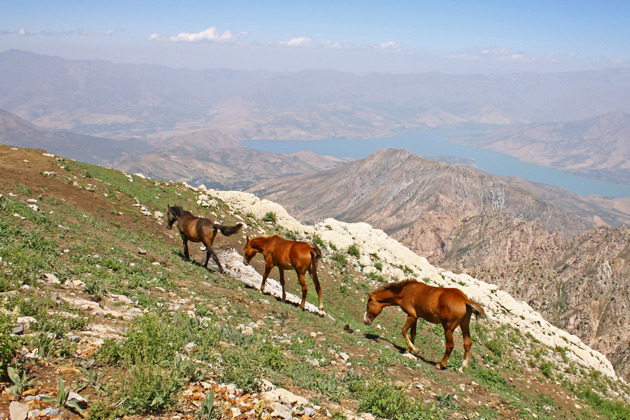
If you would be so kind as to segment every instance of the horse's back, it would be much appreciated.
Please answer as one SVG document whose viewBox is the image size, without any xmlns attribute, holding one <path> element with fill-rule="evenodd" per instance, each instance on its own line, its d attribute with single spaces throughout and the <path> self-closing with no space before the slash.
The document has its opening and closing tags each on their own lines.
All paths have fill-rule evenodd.
<svg viewBox="0 0 630 420">
<path fill-rule="evenodd" d="M 444 288 L 428 285 L 422 282 L 408 284 L 405 288 L 405 293 L 410 295 L 405 298 L 413 300 L 417 315 L 432 323 L 441 323 L 444 318 L 459 318 L 464 316 L 467 310 L 466 305 L 469 300 L 463 291 L 456 288 Z"/>
<path fill-rule="evenodd" d="M 200 217 L 197 217 L 190 215 L 187 219 L 183 227 L 188 238 L 190 240 L 194 242 L 198 242 L 203 241 L 204 238 L 210 238 L 212 233 L 213 223 L 208 219 Z"/>
</svg>

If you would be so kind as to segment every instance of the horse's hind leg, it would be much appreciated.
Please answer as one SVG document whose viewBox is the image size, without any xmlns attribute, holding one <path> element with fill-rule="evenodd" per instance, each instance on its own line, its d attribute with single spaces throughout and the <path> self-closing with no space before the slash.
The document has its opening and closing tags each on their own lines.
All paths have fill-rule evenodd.
<svg viewBox="0 0 630 420">
<path fill-rule="evenodd" d="M 320 310 L 320 315 L 323 316 L 323 312 L 322 314 L 321 312 L 323 310 L 322 295 L 322 291 L 320 282 L 319 282 L 316 269 L 311 268 L 310 273 L 313 280 L 318 297 L 318 309 Z"/>
<path fill-rule="evenodd" d="M 219 261 L 218 257 L 210 245 L 206 245 L 207 251 L 205 266 L 207 269 L 208 262 L 211 255 L 218 268 L 220 273 L 223 273 L 223 269 Z"/>
<path fill-rule="evenodd" d="M 296 270 L 296 272 L 298 276 L 298 280 L 300 284 L 302 292 L 302 298 L 301 302 L 299 306 L 300 309 L 304 309 L 308 288 L 306 284 L 305 277 L 304 273 L 300 273 L 300 272 Z"/>
<path fill-rule="evenodd" d="M 445 352 L 442 360 L 435 366 L 439 369 L 444 369 L 452 351 L 454 347 L 453 332 L 457 325 L 453 326 L 443 322 L 443 326 L 445 334 Z"/>
<path fill-rule="evenodd" d="M 469 325 L 472 312 L 468 311 L 464 319 L 460 325 L 463 337 L 464 349 L 464 353 L 462 365 L 459 371 L 462 372 L 467 367 L 471 351 L 472 344 L 472 340 L 470 336 Z"/>
<path fill-rule="evenodd" d="M 210 246 L 212 246 L 216 236 L 217 232 L 217 227 L 213 227 L 212 235 L 211 237 Z"/>
<path fill-rule="evenodd" d="M 286 302 L 286 290 L 285 285 L 284 270 L 279 266 L 278 265 L 279 275 L 279 279 L 281 284 L 282 292 L 282 301 L 285 302 Z"/>
</svg>

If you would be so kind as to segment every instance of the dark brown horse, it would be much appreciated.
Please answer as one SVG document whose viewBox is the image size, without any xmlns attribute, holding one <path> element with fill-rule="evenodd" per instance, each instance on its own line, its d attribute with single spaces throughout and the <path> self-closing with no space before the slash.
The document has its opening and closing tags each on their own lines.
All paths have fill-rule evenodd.
<svg viewBox="0 0 630 420">
<path fill-rule="evenodd" d="M 463 362 L 460 371 L 464 369 L 468 364 L 472 343 L 469 330 L 469 324 L 472 312 L 479 316 L 484 316 L 484 310 L 479 304 L 471 300 L 460 290 L 456 288 L 441 288 L 428 285 L 415 279 L 409 279 L 404 281 L 386 284 L 368 294 L 368 300 L 364 320 L 368 326 L 380 313 L 385 306 L 396 305 L 400 306 L 408 316 L 402 329 L 402 333 L 408 346 L 408 351 L 417 355 L 419 351 L 414 345 L 418 318 L 423 318 L 429 322 L 442 325 L 444 329 L 446 349 L 442 360 L 435 366 L 439 369 L 444 369 L 454 347 L 453 332 L 459 325 L 463 334 L 464 350 Z M 411 341 L 406 333 L 411 327 Z"/>
<path fill-rule="evenodd" d="M 206 249 L 206 260 L 204 265 L 207 269 L 208 262 L 211 256 L 217 265 L 220 272 L 224 271 L 212 246 L 218 230 L 225 236 L 229 236 L 237 232 L 243 225 L 240 223 L 234 226 L 224 226 L 213 222 L 209 219 L 200 217 L 193 216 L 190 212 L 186 211 L 180 206 L 172 206 L 168 205 L 168 226 L 169 230 L 176 221 L 183 242 L 184 256 L 184 260 L 189 261 L 188 241 L 197 242 L 202 242 Z"/>
<path fill-rule="evenodd" d="M 250 239 L 247 236 L 247 242 L 245 246 L 245 263 L 248 264 L 255 255 L 259 252 L 263 254 L 265 259 L 265 269 L 261 286 L 261 292 L 263 293 L 267 277 L 274 266 L 278 266 L 280 277 L 280 281 L 282 288 L 282 300 L 286 302 L 286 295 L 284 275 L 284 269 L 295 269 L 302 289 L 302 298 L 299 308 L 304 309 L 305 302 L 308 289 L 305 280 L 305 274 L 308 270 L 312 278 L 318 295 L 320 315 L 324 316 L 322 312 L 323 306 L 322 301 L 321 288 L 317 274 L 317 264 L 322 255 L 321 251 L 316 245 L 305 242 L 288 240 L 282 238 L 277 235 L 263 236 Z"/>
</svg>

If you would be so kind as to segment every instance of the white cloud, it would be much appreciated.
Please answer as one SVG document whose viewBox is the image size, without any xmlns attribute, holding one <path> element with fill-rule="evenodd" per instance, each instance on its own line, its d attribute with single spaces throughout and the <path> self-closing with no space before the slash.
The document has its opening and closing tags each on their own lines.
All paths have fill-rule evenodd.
<svg viewBox="0 0 630 420">
<path fill-rule="evenodd" d="M 348 44 L 342 44 L 338 42 L 332 41 L 325 41 L 319 44 L 319 45 L 324 48 L 335 49 L 345 49 L 352 48 L 352 46 Z"/>
<path fill-rule="evenodd" d="M 126 30 L 124 29 L 114 28 L 109 30 L 104 33 L 104 36 L 112 36 L 120 32 L 126 32 Z"/>
<path fill-rule="evenodd" d="M 25 27 L 21 27 L 17 32 L 17 34 L 23 36 L 27 35 L 27 31 L 26 31 Z"/>
<path fill-rule="evenodd" d="M 486 46 L 482 47 L 470 46 L 462 54 L 451 56 L 449 57 L 452 58 L 471 60 L 489 59 L 501 61 L 526 62 L 534 62 L 539 61 L 539 57 L 527 57 L 524 53 L 515 51 L 509 47 L 500 47 Z M 547 57 L 548 60 L 553 57 Z"/>
<path fill-rule="evenodd" d="M 393 41 L 388 41 L 390 42 L 386 42 L 375 45 L 374 48 L 381 50 L 392 51 L 396 51 L 400 50 L 400 45 Z"/>
<path fill-rule="evenodd" d="M 149 35 L 148 40 L 153 41 L 187 42 L 209 42 L 232 43 L 237 43 L 240 37 L 247 35 L 247 32 L 234 33 L 228 30 L 227 30 L 222 33 L 215 27 L 210 27 L 200 32 L 194 33 L 182 32 L 173 36 L 162 36 L 156 33 Z"/>
<path fill-rule="evenodd" d="M 281 41 L 280 43 L 281 45 L 285 45 L 293 47 L 307 47 L 311 45 L 312 41 L 312 39 L 308 37 L 297 37 L 299 38 L 294 38 L 287 41 Z"/>
</svg>

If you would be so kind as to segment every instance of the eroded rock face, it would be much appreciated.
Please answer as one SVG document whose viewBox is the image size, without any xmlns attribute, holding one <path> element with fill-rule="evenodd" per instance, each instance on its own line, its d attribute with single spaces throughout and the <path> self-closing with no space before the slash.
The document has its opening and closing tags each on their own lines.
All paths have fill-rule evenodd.
<svg viewBox="0 0 630 420">
<path fill-rule="evenodd" d="M 544 319 L 540 313 L 531 308 L 528 303 L 517 300 L 496 285 L 479 280 L 467 274 L 457 274 L 431 265 L 426 258 L 420 256 L 389 236 L 381 230 L 372 228 L 368 223 L 346 223 L 333 219 L 327 219 L 312 226 L 302 225 L 293 218 L 278 204 L 265 200 L 261 200 L 252 194 L 232 191 L 228 192 L 201 189 L 203 193 L 217 197 L 243 212 L 262 217 L 270 211 L 275 213 L 279 224 L 288 229 L 304 235 L 317 235 L 324 241 L 335 245 L 336 249 L 346 249 L 353 244 L 361 250 L 362 258 L 354 263 L 365 271 L 374 266 L 374 260 L 365 256 L 375 256 L 381 265 L 381 272 L 389 278 L 404 279 L 412 272 L 414 276 L 435 285 L 460 288 L 472 299 L 482 304 L 490 318 L 496 322 L 509 324 L 521 330 L 522 334 L 528 333 L 547 346 L 567 348 L 569 359 L 581 365 L 592 367 L 613 378 L 617 378 L 613 365 L 603 354 L 588 347 L 578 337 L 556 327 Z"/>
<path fill-rule="evenodd" d="M 457 238 L 461 244 L 470 244 L 465 251 L 462 246 L 451 250 L 439 264 L 449 268 L 463 268 L 474 277 L 497 284 L 504 290 L 516 297 L 525 301 L 554 324 L 580 337 L 585 343 L 608 356 L 621 376 L 628 378 L 630 374 L 629 351 L 630 331 L 625 327 L 630 321 L 630 229 L 627 225 L 616 228 L 602 226 L 585 232 L 566 241 L 562 241 L 559 235 L 551 235 L 531 222 L 515 223 L 501 215 L 487 216 L 481 219 L 470 222 L 466 237 Z"/>
</svg>

